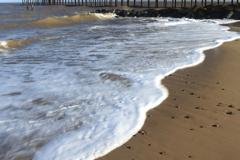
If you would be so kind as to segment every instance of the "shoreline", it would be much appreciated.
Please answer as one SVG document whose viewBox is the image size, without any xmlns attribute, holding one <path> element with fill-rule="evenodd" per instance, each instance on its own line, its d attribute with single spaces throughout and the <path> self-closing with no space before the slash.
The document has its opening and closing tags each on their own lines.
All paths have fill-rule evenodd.
<svg viewBox="0 0 240 160">
<path fill-rule="evenodd" d="M 205 56 L 205 60 L 196 66 L 178 70 L 170 76 L 165 77 L 161 83 L 169 90 L 169 96 L 158 106 L 148 111 L 147 115 L 149 115 L 146 119 L 142 130 L 146 130 L 148 134 L 142 135 L 138 133 L 126 143 L 102 157 L 97 160 L 118 159 L 177 159 L 184 159 L 188 158 L 201 159 L 229 159 L 233 158 L 240 159 L 240 155 L 237 151 L 240 149 L 237 145 L 240 140 L 237 136 L 240 130 L 234 126 L 239 126 L 240 106 L 238 106 L 237 83 L 239 78 L 235 77 L 238 72 L 238 68 L 237 63 L 240 57 L 236 48 L 240 43 L 238 39 L 233 41 L 224 43 L 219 47 L 204 51 Z M 226 25 L 236 29 L 240 24 L 240 22 L 229 24 Z M 230 62 L 236 68 L 233 68 L 228 62 Z M 228 91 L 232 91 L 236 94 L 233 95 Z M 227 51 L 232 54 L 226 54 Z"/>
</svg>

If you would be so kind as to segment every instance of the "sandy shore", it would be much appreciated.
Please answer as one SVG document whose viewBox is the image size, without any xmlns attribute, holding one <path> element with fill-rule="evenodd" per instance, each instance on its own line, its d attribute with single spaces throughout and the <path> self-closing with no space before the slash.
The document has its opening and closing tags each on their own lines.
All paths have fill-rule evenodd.
<svg viewBox="0 0 240 160">
<path fill-rule="evenodd" d="M 240 106 L 240 77 L 239 73 L 240 69 L 240 40 L 236 40 L 231 42 L 227 42 L 217 48 L 205 51 L 206 57 L 204 62 L 197 66 L 176 71 L 175 73 L 165 78 L 162 82 L 169 90 L 169 97 L 161 104 L 148 112 L 149 115 L 142 129 L 148 131 L 145 135 L 138 133 L 130 140 L 120 147 L 114 150 L 105 156 L 98 159 L 99 160 L 141 160 L 174 159 L 178 160 L 187 159 L 210 160 L 239 160 L 240 158 Z M 239 22 L 235 24 L 231 24 L 233 27 L 239 25 Z"/>
</svg>

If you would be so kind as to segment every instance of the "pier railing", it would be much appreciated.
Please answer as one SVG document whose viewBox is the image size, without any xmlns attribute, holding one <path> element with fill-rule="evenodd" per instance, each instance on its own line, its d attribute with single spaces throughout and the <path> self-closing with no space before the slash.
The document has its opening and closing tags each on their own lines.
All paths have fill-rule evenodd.
<svg viewBox="0 0 240 160">
<path fill-rule="evenodd" d="M 118 7 L 119 1 L 120 1 L 120 6 L 130 6 L 130 0 L 126 0 L 127 3 L 124 3 L 124 0 L 26 0 L 22 0 L 22 4 L 27 5 L 58 5 L 77 6 L 87 6 L 106 7 Z M 144 1 L 146 3 L 148 8 L 153 7 L 157 8 L 160 7 L 166 8 L 167 7 L 187 7 L 187 3 L 188 3 L 188 7 L 199 6 L 204 6 L 212 4 L 225 5 L 226 5 L 226 0 L 219 0 L 215 1 L 211 0 L 179 0 L 162 0 L 160 3 L 159 0 L 146 0 L 148 1 Z M 132 0 L 131 5 L 133 7 L 143 7 L 143 2 L 143 0 L 138 1 L 138 5 L 136 5 L 136 0 Z M 232 5 L 235 4 L 239 4 L 239 0 L 230 0 L 232 1 L 227 1 L 227 3 Z"/>
</svg>

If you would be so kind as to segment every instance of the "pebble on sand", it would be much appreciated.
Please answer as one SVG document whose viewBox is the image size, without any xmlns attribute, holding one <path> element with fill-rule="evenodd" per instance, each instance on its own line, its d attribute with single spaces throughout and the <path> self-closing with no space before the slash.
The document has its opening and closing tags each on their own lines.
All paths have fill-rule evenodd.
<svg viewBox="0 0 240 160">
<path fill-rule="evenodd" d="M 192 95 L 197 95 L 194 93 L 189 93 Z"/>
<path fill-rule="evenodd" d="M 232 114 L 231 110 L 230 112 L 226 112 L 226 114 L 232 115 Z"/>
<path fill-rule="evenodd" d="M 185 82 L 188 84 L 190 84 L 190 81 Z"/>
<path fill-rule="evenodd" d="M 174 106 L 177 108 L 180 108 L 179 104 L 178 106 Z"/>
<path fill-rule="evenodd" d="M 219 127 L 219 124 L 213 124 L 212 127 Z"/>
<path fill-rule="evenodd" d="M 130 146 L 126 148 L 131 149 L 133 148 Z"/>
<path fill-rule="evenodd" d="M 223 103 L 219 103 L 218 106 L 221 106 L 222 104 Z"/>
<path fill-rule="evenodd" d="M 185 116 L 183 117 L 189 119 L 189 116 Z"/>
<path fill-rule="evenodd" d="M 148 144 L 148 146 L 152 146 L 152 144 Z"/>
<path fill-rule="evenodd" d="M 200 109 L 200 107 L 195 107 L 195 109 Z"/>
<path fill-rule="evenodd" d="M 144 135 L 148 132 L 146 130 L 142 130 L 138 132 L 141 133 L 143 135 Z"/>
<path fill-rule="evenodd" d="M 233 108 L 233 105 L 228 105 L 229 108 Z"/>
<path fill-rule="evenodd" d="M 165 155 L 165 153 L 163 152 L 158 152 L 160 153 L 158 154 Z"/>
</svg>

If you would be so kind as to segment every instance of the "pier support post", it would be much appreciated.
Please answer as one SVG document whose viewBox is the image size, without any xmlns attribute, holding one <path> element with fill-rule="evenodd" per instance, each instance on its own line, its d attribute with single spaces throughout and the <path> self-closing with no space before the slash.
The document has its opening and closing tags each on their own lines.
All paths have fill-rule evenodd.
<svg viewBox="0 0 240 160">
<path fill-rule="evenodd" d="M 141 7 L 142 9 L 142 4 L 143 4 L 142 0 L 141 1 Z"/>
<path fill-rule="evenodd" d="M 123 0 L 121 0 L 121 6 L 125 5 L 124 4 Z"/>
<path fill-rule="evenodd" d="M 127 0 L 127 6 L 129 6 L 129 0 Z"/>
<path fill-rule="evenodd" d="M 225 0 L 223 0 L 223 6 L 225 6 Z"/>
<path fill-rule="evenodd" d="M 186 9 L 186 0 L 184 0 L 184 6 Z"/>
<path fill-rule="evenodd" d="M 156 0 L 156 8 L 158 8 L 158 0 Z"/>
<path fill-rule="evenodd" d="M 134 0 L 134 7 L 136 7 L 136 0 Z"/>
<path fill-rule="evenodd" d="M 115 0 L 115 7 L 118 7 L 118 0 Z"/>
<path fill-rule="evenodd" d="M 231 0 L 231 5 L 233 5 L 233 0 Z"/>
<path fill-rule="evenodd" d="M 172 9 L 174 6 L 174 0 L 172 0 Z"/>
<path fill-rule="evenodd" d="M 197 0 L 195 0 L 195 6 L 197 6 Z"/>
<path fill-rule="evenodd" d="M 211 5 L 213 5 L 213 0 L 211 0 Z"/>
<path fill-rule="evenodd" d="M 148 8 L 150 8 L 150 0 L 148 0 Z"/>
</svg>

